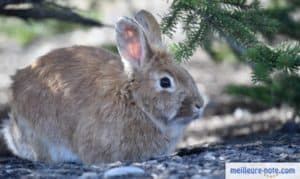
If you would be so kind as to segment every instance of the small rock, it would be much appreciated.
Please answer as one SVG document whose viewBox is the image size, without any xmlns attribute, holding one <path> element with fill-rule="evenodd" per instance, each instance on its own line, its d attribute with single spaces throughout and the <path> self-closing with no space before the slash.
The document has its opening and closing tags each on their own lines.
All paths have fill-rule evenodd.
<svg viewBox="0 0 300 179">
<path fill-rule="evenodd" d="M 122 167 L 118 167 L 110 169 L 104 173 L 104 178 L 120 177 L 123 176 L 140 176 L 145 174 L 145 171 L 141 168 L 133 166 L 126 166 Z"/>
<path fill-rule="evenodd" d="M 168 163 L 168 167 L 181 168 L 183 169 L 187 167 L 187 165 L 182 163 L 174 162 L 168 162 L 167 165 Z"/>
<path fill-rule="evenodd" d="M 275 147 L 271 147 L 270 150 L 275 153 L 279 154 L 280 153 L 286 153 L 291 154 L 295 152 L 295 150 L 290 148 L 285 147 L 281 147 L 273 146 Z"/>
<path fill-rule="evenodd" d="M 281 153 L 283 154 L 280 154 L 280 158 L 282 159 L 286 159 L 288 156 L 289 155 L 285 153 Z"/>
<path fill-rule="evenodd" d="M 157 164 L 158 163 L 157 160 L 150 160 L 146 162 L 149 164 Z"/>
<path fill-rule="evenodd" d="M 208 152 L 204 155 L 204 159 L 209 160 L 215 160 L 216 158 L 212 152 Z"/>
<path fill-rule="evenodd" d="M 110 163 L 109 166 L 112 167 L 116 167 L 122 164 L 122 162 L 118 161 L 112 163 Z"/>
<path fill-rule="evenodd" d="M 197 175 L 194 175 L 190 178 L 193 179 L 200 179 L 204 178 L 200 175 L 196 174 Z"/>
<path fill-rule="evenodd" d="M 179 156 L 176 156 L 172 157 L 173 160 L 177 162 L 181 162 L 182 160 L 183 159 Z"/>
<path fill-rule="evenodd" d="M 243 117 L 248 116 L 250 115 L 249 111 L 244 109 L 238 108 L 237 108 L 234 112 L 233 114 L 234 118 L 238 119 L 242 119 Z"/>
<path fill-rule="evenodd" d="M 85 172 L 87 173 L 83 173 L 79 178 L 80 179 L 95 179 L 100 177 L 96 174 L 98 173 L 92 172 Z"/>
<path fill-rule="evenodd" d="M 222 160 L 226 160 L 226 157 L 225 156 L 221 156 L 220 155 L 219 160 L 224 161 Z"/>
</svg>

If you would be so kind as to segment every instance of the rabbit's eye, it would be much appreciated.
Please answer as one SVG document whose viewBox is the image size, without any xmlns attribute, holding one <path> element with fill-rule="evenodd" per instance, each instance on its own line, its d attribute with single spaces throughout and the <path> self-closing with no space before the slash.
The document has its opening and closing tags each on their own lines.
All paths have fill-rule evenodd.
<svg viewBox="0 0 300 179">
<path fill-rule="evenodd" d="M 171 86 L 171 80 L 167 77 L 162 77 L 160 80 L 160 86 L 163 88 L 170 88 Z"/>
<path fill-rule="evenodd" d="M 169 73 L 163 72 L 159 72 L 161 73 L 156 73 L 154 74 L 155 84 L 155 88 L 157 92 L 166 92 L 173 93 L 176 89 L 176 84 L 174 79 Z"/>
</svg>

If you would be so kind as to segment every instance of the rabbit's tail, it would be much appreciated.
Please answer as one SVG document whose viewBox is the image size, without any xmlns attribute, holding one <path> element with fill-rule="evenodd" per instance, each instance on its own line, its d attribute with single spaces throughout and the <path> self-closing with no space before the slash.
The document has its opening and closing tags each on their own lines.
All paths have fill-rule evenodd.
<svg viewBox="0 0 300 179">
<path fill-rule="evenodd" d="M 9 117 L 10 108 L 9 105 L 0 105 L 0 157 L 2 157 L 11 155 L 11 152 L 9 151 L 6 143 L 4 137 L 2 130 L 3 130 L 3 123 L 4 125 L 5 121 L 10 120 Z"/>
<path fill-rule="evenodd" d="M 6 74 L 4 74 L 0 73 L 0 157 L 11 155 L 11 152 L 9 152 L 4 136 L 3 129 L 4 125 L 10 120 L 9 114 L 11 109 L 10 110 L 10 106 L 12 98 L 12 88 L 11 90 L 12 81 L 11 77 Z"/>
</svg>

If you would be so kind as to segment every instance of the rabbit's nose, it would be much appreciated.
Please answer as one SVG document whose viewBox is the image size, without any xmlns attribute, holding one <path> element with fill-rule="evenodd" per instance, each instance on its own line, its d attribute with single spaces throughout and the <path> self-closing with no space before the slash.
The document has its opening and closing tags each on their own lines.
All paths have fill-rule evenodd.
<svg viewBox="0 0 300 179">
<path fill-rule="evenodd" d="M 202 105 L 201 105 L 197 103 L 196 102 L 195 107 L 196 109 L 200 109 Z"/>
<path fill-rule="evenodd" d="M 194 113 L 201 113 L 202 109 L 202 105 L 201 105 L 197 103 L 194 105 L 194 110 L 193 108 Z"/>
<path fill-rule="evenodd" d="M 202 103 L 195 103 L 193 109 L 194 107 L 193 111 L 196 113 L 199 113 L 202 109 L 203 105 L 200 104 Z"/>
<path fill-rule="evenodd" d="M 199 115 L 201 115 L 203 111 L 204 106 L 204 102 L 201 98 L 201 100 L 198 100 L 194 102 L 193 110 L 194 112 L 195 113 Z"/>
<path fill-rule="evenodd" d="M 194 108 L 197 110 L 201 110 L 204 106 L 204 100 L 201 98 L 197 100 L 194 102 Z"/>
</svg>

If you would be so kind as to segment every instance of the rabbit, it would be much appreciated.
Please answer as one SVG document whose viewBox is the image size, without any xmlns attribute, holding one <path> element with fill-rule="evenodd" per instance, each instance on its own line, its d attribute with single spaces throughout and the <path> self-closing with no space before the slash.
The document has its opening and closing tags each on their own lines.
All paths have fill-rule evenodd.
<svg viewBox="0 0 300 179">
<path fill-rule="evenodd" d="M 106 163 L 117 161 L 143 161 L 154 157 L 171 154 L 175 150 L 176 144 L 186 126 L 192 121 L 200 117 L 203 111 L 205 104 L 203 96 L 199 92 L 191 75 L 174 60 L 164 47 L 158 22 L 150 12 L 141 9 L 134 18 L 122 17 L 118 20 L 115 26 L 117 46 L 120 57 L 100 48 L 81 46 L 74 46 L 66 48 L 56 49 L 41 57 L 31 65 L 19 70 L 12 78 L 13 82 L 11 87 L 12 93 L 10 119 L 5 122 L 2 132 L 9 149 L 16 156 L 34 161 L 42 161 L 51 163 L 60 162 L 80 162 L 88 164 Z"/>
</svg>

